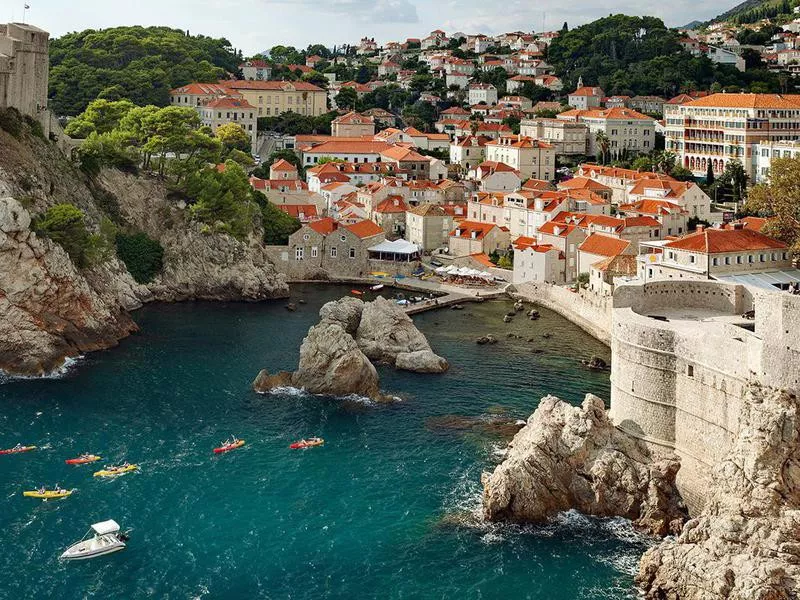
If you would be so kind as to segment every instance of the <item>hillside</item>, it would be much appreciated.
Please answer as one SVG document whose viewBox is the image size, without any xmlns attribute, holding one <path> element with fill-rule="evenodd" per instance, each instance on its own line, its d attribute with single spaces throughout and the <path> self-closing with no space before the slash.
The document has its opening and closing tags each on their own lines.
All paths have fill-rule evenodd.
<svg viewBox="0 0 800 600">
<path fill-rule="evenodd" d="M 737 5 L 713 19 L 709 23 L 723 22 L 728 21 L 736 23 L 752 23 L 765 18 L 772 18 L 792 13 L 792 8 L 798 4 L 795 0 L 747 0 Z"/>
<path fill-rule="evenodd" d="M 221 78 L 228 72 L 236 72 L 241 61 L 241 54 L 235 51 L 227 39 L 217 39 L 165 27 L 143 27 L 135 26 L 95 30 L 90 29 L 65 35 L 50 42 L 50 106 L 57 115 L 73 116 L 82 112 L 90 102 L 100 96 L 112 100 L 126 98 L 141 106 L 149 104 L 166 105 L 169 100 L 168 91 L 192 81 L 210 82 Z"/>
</svg>

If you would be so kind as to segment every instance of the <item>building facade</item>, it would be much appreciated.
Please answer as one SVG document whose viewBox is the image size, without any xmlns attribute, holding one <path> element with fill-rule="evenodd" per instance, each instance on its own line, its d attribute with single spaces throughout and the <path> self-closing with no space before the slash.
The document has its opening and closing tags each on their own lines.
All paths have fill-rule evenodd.
<svg viewBox="0 0 800 600">
<path fill-rule="evenodd" d="M 49 34 L 34 26 L 18 23 L 0 24 L 0 108 L 12 107 L 27 115 L 38 117 L 47 110 L 49 67 Z"/>
</svg>

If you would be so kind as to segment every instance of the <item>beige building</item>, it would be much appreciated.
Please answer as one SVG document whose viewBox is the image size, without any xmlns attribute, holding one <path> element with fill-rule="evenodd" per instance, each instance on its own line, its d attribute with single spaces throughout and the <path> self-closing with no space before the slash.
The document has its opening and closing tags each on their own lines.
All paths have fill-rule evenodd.
<svg viewBox="0 0 800 600">
<path fill-rule="evenodd" d="M 792 262 L 788 247 L 783 243 L 757 231 L 745 228 L 743 224 L 737 224 L 731 229 L 699 228 L 696 232 L 675 240 L 663 242 L 640 242 L 639 277 L 645 282 L 662 279 L 715 279 L 737 283 L 737 277 L 763 273 L 792 271 Z"/>
<path fill-rule="evenodd" d="M 542 282 L 554 284 L 565 284 L 565 256 L 558 248 L 548 244 L 538 244 L 535 238 L 522 236 L 516 239 L 514 243 L 514 254 L 513 283 Z"/>
<path fill-rule="evenodd" d="M 555 166 L 556 150 L 551 144 L 527 137 L 516 136 L 514 137 L 502 137 L 486 144 L 486 161 L 491 162 L 501 162 L 508 165 L 518 172 L 523 179 L 531 178 L 549 181 L 555 177 Z"/>
<path fill-rule="evenodd" d="M 331 124 L 332 137 L 350 137 L 373 136 L 375 133 L 375 122 L 373 118 L 369 116 L 362 115 L 356 112 L 350 112 L 333 120 Z"/>
<path fill-rule="evenodd" d="M 170 95 L 170 101 L 171 105 L 185 107 L 200 107 L 213 100 L 225 97 L 241 97 L 240 95 L 232 91 L 223 85 L 212 83 L 191 83 L 184 86 L 171 90 Z"/>
<path fill-rule="evenodd" d="M 228 89 L 240 94 L 253 106 L 257 109 L 257 117 L 264 117 L 277 116 L 285 112 L 295 112 L 302 115 L 317 116 L 327 113 L 327 94 L 325 90 L 307 82 L 295 81 L 226 81 L 221 83 Z"/>
<path fill-rule="evenodd" d="M 0 24 L 0 108 L 14 107 L 22 113 L 36 117 L 47 110 L 49 66 L 49 34 L 34 26 L 18 23 Z"/>
<path fill-rule="evenodd" d="M 422 248 L 426 253 L 446 245 L 449 234 L 453 226 L 453 216 L 441 206 L 426 203 L 410 209 L 406 213 L 406 239 Z"/>
<path fill-rule="evenodd" d="M 462 138 L 456 137 L 450 145 L 450 163 L 460 165 L 463 171 L 466 172 L 485 161 L 485 146 L 491 139 L 487 137 L 469 135 Z"/>
<path fill-rule="evenodd" d="M 454 230 L 450 232 L 448 241 L 450 254 L 456 257 L 477 254 L 489 254 L 495 251 L 506 251 L 510 243 L 509 229 L 494 224 L 471 221 L 463 221 L 456 225 Z"/>
<path fill-rule="evenodd" d="M 557 155 L 587 155 L 589 131 L 587 123 L 573 122 L 556 119 L 537 118 L 523 120 L 520 125 L 520 135 L 544 141 L 554 146 Z"/>
<path fill-rule="evenodd" d="M 247 134 L 251 141 L 250 154 L 256 154 L 257 122 L 255 108 L 245 100 L 233 98 L 220 98 L 211 101 L 207 104 L 198 108 L 202 124 L 209 127 L 215 133 L 220 126 L 232 123 L 239 125 Z"/>
<path fill-rule="evenodd" d="M 557 115 L 557 119 L 587 124 L 589 130 L 588 141 L 588 154 L 597 156 L 603 153 L 597 139 L 598 133 L 602 133 L 610 140 L 606 158 L 612 158 L 624 155 L 632 155 L 651 152 L 655 147 L 655 119 L 631 109 L 625 108 L 610 108 L 606 109 L 572 110 Z"/>
<path fill-rule="evenodd" d="M 239 65 L 239 67 L 242 72 L 243 79 L 248 80 L 270 80 L 272 70 L 269 64 L 262 60 L 250 60 Z"/>
<path fill-rule="evenodd" d="M 800 96 L 787 94 L 713 94 L 681 104 L 665 104 L 664 111 L 666 130 L 666 149 L 676 154 L 683 166 L 699 177 L 705 177 L 709 164 L 716 174 L 720 174 L 731 160 L 739 160 L 751 178 L 756 178 L 757 154 L 761 144 L 768 144 L 782 140 L 800 140 Z"/>
</svg>

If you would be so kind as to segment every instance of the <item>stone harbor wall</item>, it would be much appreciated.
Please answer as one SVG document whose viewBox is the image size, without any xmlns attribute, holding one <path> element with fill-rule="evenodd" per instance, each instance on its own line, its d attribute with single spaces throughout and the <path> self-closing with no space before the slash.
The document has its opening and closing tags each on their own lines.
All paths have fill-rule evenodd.
<svg viewBox="0 0 800 600">
<path fill-rule="evenodd" d="M 405 263 L 373 260 L 359 258 L 351 259 L 347 256 L 343 256 L 333 259 L 328 256 L 324 259 L 304 256 L 303 260 L 297 260 L 293 249 L 288 246 L 266 246 L 266 253 L 277 271 L 282 274 L 290 281 L 297 281 L 318 280 L 323 281 L 341 278 L 352 278 L 369 277 L 371 272 L 385 272 L 391 276 L 398 274 L 409 276 L 417 268 L 418 262 Z"/>
<path fill-rule="evenodd" d="M 541 283 L 525 283 L 517 286 L 517 292 L 510 295 L 515 298 L 539 304 L 561 315 L 580 327 L 597 339 L 607 344 L 611 342 L 611 299 L 581 292 L 575 293 L 564 287 Z"/>
</svg>

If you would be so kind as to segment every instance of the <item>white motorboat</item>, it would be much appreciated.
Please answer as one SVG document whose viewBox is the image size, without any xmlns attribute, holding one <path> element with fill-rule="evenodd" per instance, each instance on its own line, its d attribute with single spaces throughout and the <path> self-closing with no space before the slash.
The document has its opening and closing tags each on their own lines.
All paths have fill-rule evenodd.
<svg viewBox="0 0 800 600">
<path fill-rule="evenodd" d="M 120 525 L 113 520 L 108 520 L 99 523 L 95 523 L 82 539 L 69 547 L 59 558 L 66 560 L 84 560 L 110 554 L 122 550 L 126 547 L 127 536 L 120 531 Z"/>
</svg>

